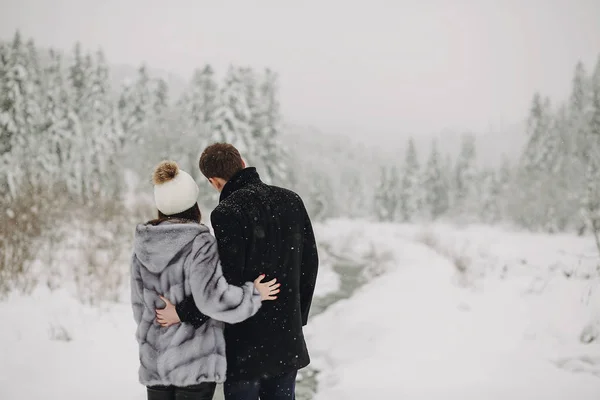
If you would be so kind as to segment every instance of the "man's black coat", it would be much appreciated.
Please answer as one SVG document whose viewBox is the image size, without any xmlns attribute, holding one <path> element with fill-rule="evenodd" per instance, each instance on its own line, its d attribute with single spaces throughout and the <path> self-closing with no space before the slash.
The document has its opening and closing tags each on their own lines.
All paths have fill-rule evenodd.
<svg viewBox="0 0 600 400">
<path fill-rule="evenodd" d="M 224 276 L 230 284 L 241 286 L 245 282 L 254 280 L 261 274 L 266 274 L 265 281 L 275 278 L 283 285 L 275 301 L 265 301 L 255 316 L 241 323 L 226 326 L 225 333 L 227 360 L 227 380 L 250 380 L 287 373 L 307 366 L 310 361 L 302 329 L 307 322 L 315 286 L 318 267 L 318 257 L 315 239 L 311 223 L 302 200 L 296 193 L 282 188 L 266 185 L 261 181 L 255 168 L 246 168 L 234 176 L 223 188 L 219 204 L 211 215 L 211 222 L 217 239 Z M 192 296 L 177 305 L 177 311 L 182 321 L 200 325 L 205 318 L 196 307 Z"/>
</svg>

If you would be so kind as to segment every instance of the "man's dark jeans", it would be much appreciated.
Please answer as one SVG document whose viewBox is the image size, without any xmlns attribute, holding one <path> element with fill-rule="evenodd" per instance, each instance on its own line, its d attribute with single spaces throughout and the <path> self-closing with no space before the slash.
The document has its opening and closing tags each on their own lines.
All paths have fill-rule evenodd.
<svg viewBox="0 0 600 400">
<path fill-rule="evenodd" d="M 295 400 L 295 386 L 297 370 L 283 375 L 250 381 L 231 381 L 227 380 L 224 384 L 224 388 L 225 400 L 258 400 L 260 395 L 260 400 Z"/>
</svg>

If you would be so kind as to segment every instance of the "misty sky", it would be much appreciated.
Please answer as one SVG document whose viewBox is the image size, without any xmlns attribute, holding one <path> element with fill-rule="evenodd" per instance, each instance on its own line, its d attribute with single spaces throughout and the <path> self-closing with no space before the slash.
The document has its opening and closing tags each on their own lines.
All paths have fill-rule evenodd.
<svg viewBox="0 0 600 400">
<path fill-rule="evenodd" d="M 349 135 L 364 134 L 375 137 L 438 132 L 443 129 L 482 131 L 494 126 L 519 122 L 526 115 L 533 92 L 538 89 L 556 99 L 567 96 L 575 62 L 580 58 L 590 70 L 600 52 L 600 0 L 430 0 L 416 1 L 339 0 L 303 1 L 101 0 L 0 0 L 0 37 L 9 39 L 18 27 L 25 36 L 33 36 L 40 45 L 70 50 L 77 39 L 90 49 L 102 47 L 111 63 L 138 65 L 145 60 L 151 67 L 174 71 L 187 79 L 193 68 L 208 62 L 223 72 L 230 62 L 258 67 L 269 66 L 280 73 L 282 105 L 287 121 L 316 126 L 326 131 Z"/>
</svg>

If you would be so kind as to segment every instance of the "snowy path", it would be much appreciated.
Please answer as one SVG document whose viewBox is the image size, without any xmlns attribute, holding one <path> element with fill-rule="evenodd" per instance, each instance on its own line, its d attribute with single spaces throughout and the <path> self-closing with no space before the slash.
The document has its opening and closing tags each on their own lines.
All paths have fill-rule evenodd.
<svg viewBox="0 0 600 400">
<path fill-rule="evenodd" d="M 320 228 L 318 232 L 333 248 L 353 256 L 368 254 L 372 242 L 377 244 L 380 256 L 392 258 L 388 271 L 357 291 L 352 298 L 338 302 L 310 321 L 307 334 L 314 367 L 319 368 L 317 400 L 358 399 L 459 399 L 463 400 L 600 399 L 600 345 L 578 345 L 577 336 L 589 310 L 581 305 L 581 281 L 553 278 L 545 285 L 543 295 L 529 293 L 532 276 L 515 277 L 508 280 L 490 279 L 475 290 L 460 288 L 456 283 L 455 268 L 448 259 L 415 240 L 415 231 L 402 227 L 358 224 L 354 222 L 339 222 Z M 35 399 L 145 399 L 144 389 L 137 383 L 137 346 L 133 338 L 134 326 L 129 305 L 125 303 L 98 308 L 83 306 L 65 291 L 51 292 L 39 289 L 32 297 L 13 296 L 0 304 L 0 320 L 4 322 L 0 334 L 0 400 Z M 521 242 L 528 238 L 504 238 L 503 234 L 488 238 L 478 234 L 468 240 L 491 243 L 511 260 L 520 252 L 509 240 Z M 530 250 L 532 257 L 540 253 L 554 259 L 548 250 L 558 246 L 544 238 L 535 238 L 544 252 Z M 336 290 L 337 284 L 330 271 L 325 271 L 323 283 L 324 292 Z M 566 358 L 586 357 L 562 363 L 568 368 L 585 370 L 577 374 L 555 365 Z M 574 252 L 583 251 L 575 240 L 566 244 Z"/>
</svg>

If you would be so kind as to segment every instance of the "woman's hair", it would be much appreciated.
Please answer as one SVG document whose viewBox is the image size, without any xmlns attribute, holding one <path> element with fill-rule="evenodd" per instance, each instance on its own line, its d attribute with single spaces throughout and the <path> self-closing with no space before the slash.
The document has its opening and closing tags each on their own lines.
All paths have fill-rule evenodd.
<svg viewBox="0 0 600 400">
<path fill-rule="evenodd" d="M 188 222 L 190 221 L 200 223 L 201 221 L 201 212 L 197 202 L 195 205 L 188 209 L 182 212 L 176 214 L 170 215 L 166 215 L 158 210 L 158 218 L 148 222 L 152 225 L 157 225 L 165 221 L 170 220 L 174 222 Z"/>
</svg>

